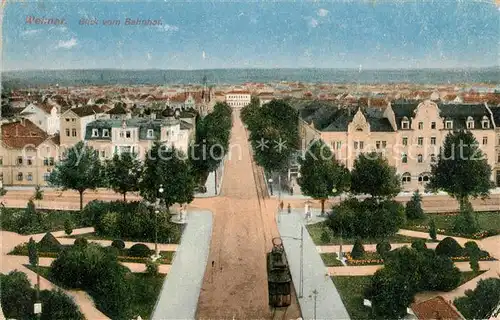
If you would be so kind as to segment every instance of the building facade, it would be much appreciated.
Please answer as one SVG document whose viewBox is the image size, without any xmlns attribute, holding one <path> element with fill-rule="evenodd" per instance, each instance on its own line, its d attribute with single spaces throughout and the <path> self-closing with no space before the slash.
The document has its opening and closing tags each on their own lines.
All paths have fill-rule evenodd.
<svg viewBox="0 0 500 320">
<path fill-rule="evenodd" d="M 86 127 L 88 124 L 97 119 L 109 118 L 111 116 L 104 113 L 102 109 L 94 104 L 81 107 L 73 108 L 68 110 L 61 115 L 60 128 L 60 138 L 61 146 L 68 148 L 85 139 Z"/>
<path fill-rule="evenodd" d="M 486 104 L 462 105 L 439 104 L 428 100 L 421 102 L 393 102 L 384 110 L 365 109 L 360 108 L 356 111 L 349 109 L 340 109 L 333 122 L 321 131 L 321 138 L 334 152 L 337 158 L 346 165 L 349 169 L 353 168 L 354 162 L 359 154 L 375 151 L 380 153 L 386 157 L 390 165 L 394 166 L 401 177 L 404 191 L 422 190 L 429 180 L 431 164 L 435 161 L 446 136 L 450 131 L 463 129 L 471 131 L 478 142 L 479 146 L 493 170 L 492 181 L 499 185 L 498 163 L 500 159 L 498 154 L 500 150 L 495 146 L 498 141 L 498 134 L 495 130 L 495 121 L 491 110 Z"/>
<path fill-rule="evenodd" d="M 39 104 L 30 103 L 20 112 L 20 116 L 31 121 L 31 122 L 50 135 L 55 134 L 59 132 L 60 126 L 60 116 L 57 106 L 48 104 L 47 103 Z"/>
<path fill-rule="evenodd" d="M 248 91 L 230 91 L 225 94 L 225 102 L 230 106 L 233 108 L 242 108 L 249 104 L 250 104 L 251 98 L 251 93 Z"/>
</svg>

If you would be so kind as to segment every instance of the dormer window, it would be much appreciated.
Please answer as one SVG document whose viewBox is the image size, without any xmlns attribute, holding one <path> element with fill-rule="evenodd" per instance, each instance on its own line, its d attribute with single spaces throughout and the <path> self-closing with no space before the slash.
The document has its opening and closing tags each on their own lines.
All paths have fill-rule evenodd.
<svg viewBox="0 0 500 320">
<path fill-rule="evenodd" d="M 147 132 L 147 138 L 153 138 L 154 134 L 154 130 L 152 129 L 148 129 Z"/>
<path fill-rule="evenodd" d="M 401 123 L 402 130 L 403 129 L 409 129 L 409 122 L 407 117 L 404 117 Z"/>
<path fill-rule="evenodd" d="M 92 137 L 98 137 L 99 136 L 98 131 L 98 129 L 94 129 L 96 128 L 92 129 Z"/>
<path fill-rule="evenodd" d="M 474 122 L 473 118 L 469 116 L 467 119 L 467 129 L 474 129 Z"/>
<path fill-rule="evenodd" d="M 445 128 L 448 129 L 453 129 L 453 121 L 451 120 L 447 120 L 445 123 Z"/>
<path fill-rule="evenodd" d="M 490 123 L 487 117 L 485 115 L 482 120 L 482 128 L 485 129 L 489 129 L 490 125 Z"/>
<path fill-rule="evenodd" d="M 103 129 L 103 137 L 109 137 L 109 130 L 107 129 Z"/>
</svg>

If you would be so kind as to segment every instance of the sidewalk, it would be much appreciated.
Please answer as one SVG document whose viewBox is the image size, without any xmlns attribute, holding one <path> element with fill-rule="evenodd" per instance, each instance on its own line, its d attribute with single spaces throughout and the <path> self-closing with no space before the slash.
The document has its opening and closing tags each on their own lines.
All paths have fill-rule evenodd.
<svg viewBox="0 0 500 320">
<path fill-rule="evenodd" d="M 219 195 L 221 191 L 221 188 L 224 176 L 224 169 L 227 156 L 221 161 L 221 162 L 218 168 L 216 169 L 217 173 L 217 193 L 215 193 L 215 171 L 210 172 L 205 183 L 206 193 L 195 193 L 194 196 L 196 198 L 204 198 L 215 197 Z"/>
<path fill-rule="evenodd" d="M 278 224 L 278 228 L 283 241 L 295 289 L 299 297 L 298 299 L 304 319 L 350 319 L 350 318 L 338 292 L 330 278 L 316 247 L 305 227 L 304 222 L 300 214 L 289 214 L 285 213 L 280 215 Z M 300 297 L 301 287 L 300 279 L 301 261 L 300 257 L 301 253 L 301 241 L 296 239 L 290 239 L 290 237 L 296 238 L 300 238 L 300 230 L 304 226 L 303 252 L 303 298 Z M 317 291 L 316 302 L 313 293 L 314 289 Z"/>
<path fill-rule="evenodd" d="M 212 214 L 207 214 L 207 212 L 190 212 L 187 217 L 187 226 L 182 236 L 181 243 L 175 256 L 173 262 L 171 269 L 164 282 L 151 319 L 195 319 L 195 315 L 208 257 L 212 228 Z"/>
</svg>

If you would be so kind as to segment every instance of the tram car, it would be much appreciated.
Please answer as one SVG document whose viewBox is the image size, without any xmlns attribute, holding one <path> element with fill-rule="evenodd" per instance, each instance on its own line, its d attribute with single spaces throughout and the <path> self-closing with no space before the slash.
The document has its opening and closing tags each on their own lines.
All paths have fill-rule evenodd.
<svg viewBox="0 0 500 320">
<path fill-rule="evenodd" d="M 291 302 L 291 288 L 292 280 L 286 256 L 282 242 L 280 238 L 275 238 L 273 241 L 273 247 L 271 252 L 267 253 L 267 265 L 268 281 L 269 305 L 276 308 L 281 307 L 288 307 Z"/>
</svg>

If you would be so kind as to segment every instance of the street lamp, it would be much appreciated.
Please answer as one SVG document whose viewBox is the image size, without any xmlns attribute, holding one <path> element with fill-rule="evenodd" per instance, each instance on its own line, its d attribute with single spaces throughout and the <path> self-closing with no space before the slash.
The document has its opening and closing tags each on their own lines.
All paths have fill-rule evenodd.
<svg viewBox="0 0 500 320">
<path fill-rule="evenodd" d="M 158 194 L 157 203 L 155 211 L 155 256 L 154 254 L 153 260 L 155 260 L 159 258 L 158 244 L 158 217 L 160 204 L 164 190 L 162 184 L 160 184 L 160 186 L 158 190 Z"/>
<path fill-rule="evenodd" d="M 315 289 L 313 290 L 311 295 L 309 295 L 310 299 L 313 295 L 314 301 L 314 315 L 313 319 L 316 320 L 317 302 L 316 304 L 317 300 L 318 291 Z"/>
<path fill-rule="evenodd" d="M 300 240 L 300 263 L 299 284 L 299 298 L 303 298 L 303 290 L 304 284 L 303 286 L 304 280 L 303 271 L 304 263 L 303 258 L 304 252 L 304 248 L 303 243 L 304 237 L 303 235 L 304 227 L 302 224 L 301 229 L 301 234 L 300 238 L 287 236 L 281 236 L 281 238 L 283 238 L 295 240 Z"/>
<path fill-rule="evenodd" d="M 269 179 L 268 179 L 270 190 L 271 196 L 273 196 L 273 185 L 272 187 L 273 179 L 271 178 Z"/>
</svg>

